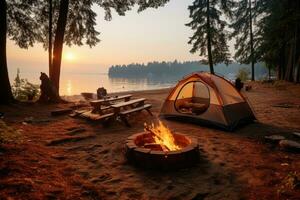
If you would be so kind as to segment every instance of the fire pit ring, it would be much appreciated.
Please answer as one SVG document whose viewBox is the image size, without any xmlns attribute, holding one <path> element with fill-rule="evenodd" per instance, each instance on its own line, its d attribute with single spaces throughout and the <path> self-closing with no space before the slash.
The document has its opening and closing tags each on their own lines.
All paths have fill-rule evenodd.
<svg viewBox="0 0 300 200">
<path fill-rule="evenodd" d="M 126 156 L 129 162 L 135 165 L 143 168 L 154 169 L 176 169 L 181 168 L 190 167 L 197 163 L 199 159 L 199 149 L 198 142 L 196 138 L 179 133 L 172 133 L 177 143 L 183 147 L 179 150 L 171 151 L 164 151 L 156 146 L 147 146 L 143 145 L 151 138 L 151 132 L 142 132 L 133 135 L 127 138 L 126 145 Z"/>
</svg>

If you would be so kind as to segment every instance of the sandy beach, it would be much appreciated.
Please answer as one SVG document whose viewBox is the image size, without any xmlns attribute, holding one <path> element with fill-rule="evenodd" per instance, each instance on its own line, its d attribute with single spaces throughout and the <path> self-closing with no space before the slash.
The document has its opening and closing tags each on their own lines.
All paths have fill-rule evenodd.
<svg viewBox="0 0 300 200">
<path fill-rule="evenodd" d="M 0 149 L 0 199 L 117 199 L 171 199 L 186 200 L 215 199 L 299 199 L 300 195 L 299 179 L 300 175 L 300 154 L 293 153 L 284 151 L 277 146 L 264 142 L 263 137 L 267 135 L 279 134 L 289 138 L 292 132 L 300 132 L 300 85 L 290 83 L 280 82 L 273 84 L 256 82 L 251 84 L 253 89 L 244 93 L 257 117 L 257 122 L 239 128 L 233 132 L 228 132 L 195 124 L 164 120 L 163 121 L 171 130 L 189 134 L 199 139 L 201 161 L 194 167 L 180 170 L 159 172 L 140 169 L 130 165 L 124 157 L 124 142 L 128 136 L 142 131 L 144 122 L 149 123 L 157 118 L 162 104 L 170 89 L 135 92 L 131 92 L 134 98 L 146 98 L 152 105 L 153 117 L 144 111 L 130 117 L 131 129 L 120 123 L 114 123 L 107 127 L 78 118 L 72 118 L 67 115 L 50 117 L 51 110 L 70 107 L 73 103 L 54 105 L 31 104 L 25 105 L 0 106 L 0 111 L 5 114 L 3 121 L 21 134 L 17 144 L 5 144 Z M 68 100 L 79 100 L 78 97 L 68 97 Z M 293 187 L 295 180 L 299 181 L 297 187 Z M 23 122 L 30 118 L 29 122 Z"/>
</svg>

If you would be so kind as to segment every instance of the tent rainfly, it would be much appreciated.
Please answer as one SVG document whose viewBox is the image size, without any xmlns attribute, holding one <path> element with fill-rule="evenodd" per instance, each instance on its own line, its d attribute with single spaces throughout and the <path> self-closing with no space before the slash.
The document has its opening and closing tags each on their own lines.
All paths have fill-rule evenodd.
<svg viewBox="0 0 300 200">
<path fill-rule="evenodd" d="M 188 119 L 189 121 L 200 122 L 217 126 L 229 130 L 234 130 L 239 124 L 255 120 L 255 117 L 245 97 L 239 92 L 235 88 L 231 83 L 222 77 L 205 72 L 197 72 L 184 77 L 172 90 L 163 104 L 160 115 L 161 117 L 179 119 Z"/>
</svg>

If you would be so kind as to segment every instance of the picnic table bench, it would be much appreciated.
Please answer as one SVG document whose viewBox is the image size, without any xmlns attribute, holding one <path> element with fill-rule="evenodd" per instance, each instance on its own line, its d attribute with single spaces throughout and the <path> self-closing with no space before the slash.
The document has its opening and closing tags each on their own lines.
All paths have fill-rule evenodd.
<svg viewBox="0 0 300 200">
<path fill-rule="evenodd" d="M 120 103 L 112 105 L 111 106 L 114 110 L 115 115 L 120 116 L 120 119 L 128 126 L 130 126 L 129 121 L 128 123 L 127 117 L 129 114 L 145 110 L 151 115 L 152 115 L 150 108 L 153 106 L 150 104 L 146 104 L 144 103 L 146 99 L 144 98 L 139 98 L 141 99 L 136 99 L 125 102 Z M 130 107 L 130 109 L 128 109 L 121 111 L 122 108 L 127 108 L 125 107 Z"/>
<path fill-rule="evenodd" d="M 124 95 L 112 97 L 106 98 L 101 99 L 97 100 L 90 101 L 90 104 L 93 108 L 93 113 L 98 112 L 102 113 L 103 110 L 105 110 L 109 109 L 111 104 L 116 101 L 124 100 L 125 102 L 131 100 L 129 99 L 133 96 L 129 94 L 128 95 Z"/>
</svg>

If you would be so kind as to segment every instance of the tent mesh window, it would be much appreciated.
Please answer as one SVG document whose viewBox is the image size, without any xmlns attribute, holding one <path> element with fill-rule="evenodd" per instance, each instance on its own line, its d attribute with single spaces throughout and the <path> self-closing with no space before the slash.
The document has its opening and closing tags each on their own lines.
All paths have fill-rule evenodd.
<svg viewBox="0 0 300 200">
<path fill-rule="evenodd" d="M 186 114 L 197 115 L 199 115 L 207 110 L 210 104 L 210 93 L 208 88 L 205 84 L 200 81 L 192 81 L 187 83 L 183 86 L 179 92 L 175 101 L 175 108 L 178 112 Z"/>
</svg>

